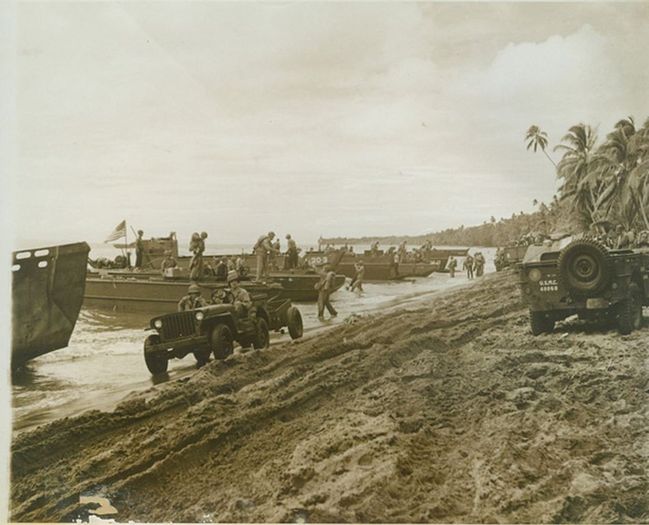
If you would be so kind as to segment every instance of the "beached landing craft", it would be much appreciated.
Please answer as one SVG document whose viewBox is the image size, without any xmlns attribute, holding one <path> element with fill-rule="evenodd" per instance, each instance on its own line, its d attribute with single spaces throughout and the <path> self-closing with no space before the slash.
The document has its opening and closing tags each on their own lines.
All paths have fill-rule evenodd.
<svg viewBox="0 0 649 525">
<path fill-rule="evenodd" d="M 84 299 L 84 308 L 100 308 L 114 311 L 131 312 L 166 313 L 175 310 L 178 302 L 186 293 L 190 282 L 187 277 L 166 278 L 158 273 L 154 274 L 139 272 L 121 272 L 102 270 L 88 275 Z M 242 286 L 251 293 L 264 293 L 297 302 L 312 302 L 317 300 L 318 292 L 314 287 L 320 278 L 317 274 L 296 276 L 286 274 L 280 277 L 276 275 L 267 283 L 242 280 Z M 213 278 L 201 280 L 197 284 L 201 287 L 202 295 L 208 301 L 216 288 L 226 288 L 225 282 Z M 344 276 L 336 276 L 336 290 L 343 286 L 345 280 Z"/>
<path fill-rule="evenodd" d="M 128 258 L 124 255 L 118 256 L 114 262 L 105 259 L 87 260 L 92 269 L 88 277 L 84 300 L 84 307 L 107 309 L 114 311 L 160 313 L 174 311 L 178 302 L 185 294 L 190 281 L 188 268 L 191 256 L 178 256 L 177 236 L 173 232 L 167 237 L 155 238 L 143 240 L 143 268 L 136 270 L 128 268 Z M 268 293 L 281 299 L 288 299 L 295 302 L 312 302 L 318 299 L 318 291 L 314 288 L 320 277 L 313 268 L 302 268 L 284 271 L 272 270 L 266 282 L 254 282 L 243 276 L 242 283 L 247 290 L 257 293 Z M 212 256 L 204 254 L 206 274 L 199 280 L 205 299 L 209 300 L 214 289 L 226 286 L 224 282 L 216 279 L 208 270 L 208 266 L 214 259 L 228 256 Z M 178 266 L 167 270 L 163 276 L 160 267 L 166 251 L 176 259 Z M 254 271 L 256 260 L 256 256 L 244 254 L 229 256 L 233 258 L 243 257 L 244 266 Z M 346 278 L 342 275 L 336 275 L 334 292 L 344 285 Z M 272 263 L 275 268 L 283 267 L 285 256 L 275 256 Z M 123 250 L 134 247 L 134 243 L 113 245 Z"/>
<path fill-rule="evenodd" d="M 416 260 L 413 254 L 409 254 L 408 259 L 404 262 L 398 262 L 395 253 L 386 253 L 381 250 L 375 253 L 369 250 L 361 254 L 357 254 L 349 252 L 339 257 L 340 250 L 334 250 L 330 252 L 316 251 L 307 252 L 304 256 L 304 260 L 311 266 L 327 263 L 332 263 L 334 258 L 340 260 L 336 265 L 336 272 L 353 278 L 355 274 L 354 265 L 361 260 L 365 268 L 365 281 L 379 281 L 396 280 L 411 277 L 426 277 L 435 272 L 441 272 L 445 270 L 446 264 L 450 255 L 465 256 L 469 249 L 440 250 L 434 249 L 424 255 L 421 260 Z"/>
<path fill-rule="evenodd" d="M 13 252 L 12 259 L 12 367 L 15 368 L 38 356 L 67 346 L 78 316 L 82 304 L 86 279 L 87 259 L 90 248 L 85 242 Z"/>
</svg>

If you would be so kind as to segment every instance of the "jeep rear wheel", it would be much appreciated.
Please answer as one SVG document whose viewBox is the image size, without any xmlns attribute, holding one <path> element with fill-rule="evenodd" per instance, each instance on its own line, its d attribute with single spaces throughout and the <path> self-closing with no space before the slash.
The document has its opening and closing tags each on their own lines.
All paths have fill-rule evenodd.
<svg viewBox="0 0 649 525">
<path fill-rule="evenodd" d="M 287 325 L 289 333 L 292 339 L 296 339 L 302 337 L 303 333 L 303 323 L 301 313 L 296 307 L 292 306 L 287 310 Z"/>
<path fill-rule="evenodd" d="M 256 349 L 268 348 L 269 344 L 269 332 L 268 325 L 265 319 L 259 318 L 257 321 L 257 333 L 253 342 L 253 347 Z"/>
<path fill-rule="evenodd" d="M 595 295 L 607 286 L 610 279 L 610 270 L 606 247 L 593 239 L 581 239 L 568 244 L 561 252 L 557 261 L 559 272 L 559 279 L 565 288 L 572 296 L 581 298 Z"/>
<path fill-rule="evenodd" d="M 226 359 L 233 351 L 233 341 L 231 332 L 227 325 L 219 324 L 213 330 L 211 336 L 211 346 L 215 359 L 220 360 Z"/>
<path fill-rule="evenodd" d="M 168 358 L 162 353 L 150 353 L 150 347 L 160 343 L 160 336 L 156 334 L 151 334 L 145 339 L 144 346 L 144 355 L 145 363 L 149 371 L 153 375 L 157 375 L 166 373 L 168 368 Z"/>
<path fill-rule="evenodd" d="M 555 321 L 550 318 L 546 318 L 543 312 L 538 312 L 530 311 L 530 323 L 531 331 L 534 336 L 537 336 L 543 333 L 550 333 L 554 330 Z"/>
<path fill-rule="evenodd" d="M 643 323 L 642 306 L 642 301 L 640 289 L 637 285 L 631 284 L 629 288 L 629 296 L 618 304 L 618 331 L 623 335 L 630 334 L 633 330 L 637 330 L 641 328 Z"/>
</svg>

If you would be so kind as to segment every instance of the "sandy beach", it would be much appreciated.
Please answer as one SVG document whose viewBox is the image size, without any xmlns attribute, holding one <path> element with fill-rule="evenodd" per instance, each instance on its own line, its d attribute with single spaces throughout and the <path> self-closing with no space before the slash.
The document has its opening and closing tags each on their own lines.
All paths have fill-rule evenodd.
<svg viewBox="0 0 649 525">
<path fill-rule="evenodd" d="M 11 519 L 17 521 L 68 521 L 88 516 L 89 507 L 79 504 L 81 496 L 106 497 L 118 513 L 108 516 L 119 521 L 336 522 L 640 522 L 649 521 L 649 407 L 648 330 L 621 337 L 612 327 L 591 326 L 572 319 L 559 324 L 554 335 L 531 336 L 526 312 L 520 304 L 514 272 L 504 272 L 386 313 L 372 313 L 303 340 L 232 356 L 224 362 L 214 362 L 188 376 L 133 395 L 111 412 L 94 411 L 59 420 L 16 436 L 12 445 Z"/>
</svg>

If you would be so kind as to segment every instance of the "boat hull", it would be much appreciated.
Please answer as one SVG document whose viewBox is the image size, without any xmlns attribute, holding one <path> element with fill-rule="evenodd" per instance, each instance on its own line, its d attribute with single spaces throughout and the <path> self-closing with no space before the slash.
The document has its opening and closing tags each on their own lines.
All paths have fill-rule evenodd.
<svg viewBox="0 0 649 525">
<path fill-rule="evenodd" d="M 14 252 L 12 262 L 12 366 L 16 367 L 33 358 L 67 346 L 76 323 L 83 300 L 86 280 L 88 254 L 90 249 L 86 242 L 47 247 Z"/>
<path fill-rule="evenodd" d="M 442 255 L 431 257 L 428 261 L 408 262 L 398 263 L 394 254 L 387 254 L 381 253 L 374 255 L 369 252 L 362 254 L 346 253 L 341 256 L 338 251 L 329 253 L 319 252 L 306 252 L 305 259 L 311 267 L 323 264 L 335 264 L 336 272 L 351 278 L 355 276 L 356 271 L 354 266 L 357 262 L 362 261 L 365 269 L 364 281 L 384 281 L 397 280 L 410 277 L 425 277 L 434 272 L 443 272 L 449 257 Z M 339 262 L 335 263 L 338 258 Z"/>
<path fill-rule="evenodd" d="M 155 277 L 132 274 L 107 273 L 102 276 L 95 274 L 87 278 L 84 308 L 95 308 L 126 312 L 168 313 L 176 310 L 178 302 L 186 295 L 190 281 L 185 279 L 164 279 L 160 276 Z M 283 274 L 275 274 L 267 284 L 250 281 L 242 281 L 242 287 L 251 293 L 263 293 L 296 302 L 312 302 L 317 300 L 318 293 L 314 286 L 320 280 L 317 274 L 305 275 Z M 225 283 L 213 280 L 198 282 L 203 297 L 208 301 L 214 289 L 225 287 Z M 342 287 L 345 281 L 344 276 L 337 276 L 335 289 Z"/>
</svg>

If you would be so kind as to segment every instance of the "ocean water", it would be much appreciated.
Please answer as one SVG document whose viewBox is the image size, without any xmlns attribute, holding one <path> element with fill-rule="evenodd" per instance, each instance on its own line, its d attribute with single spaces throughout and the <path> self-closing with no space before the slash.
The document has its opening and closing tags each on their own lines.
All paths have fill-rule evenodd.
<svg viewBox="0 0 649 525">
<path fill-rule="evenodd" d="M 73 416 L 92 409 L 109 410 L 131 393 L 147 389 L 162 381 L 171 381 L 195 372 L 195 360 L 191 354 L 180 360 L 172 360 L 169 364 L 169 374 L 163 379 L 153 379 L 144 364 L 143 343 L 151 315 L 103 312 L 83 308 L 68 347 L 34 359 L 12 376 L 13 424 L 14 434 L 58 418 Z M 364 314 L 407 305 L 435 292 L 464 284 L 468 281 L 461 271 L 452 279 L 446 273 L 436 273 L 426 278 L 418 278 L 395 282 L 364 284 L 364 293 L 360 295 L 341 289 L 333 295 L 332 302 L 339 313 L 336 319 L 322 323 L 317 318 L 317 308 L 314 303 L 296 304 L 302 313 L 306 336 L 326 327 L 334 327 L 353 314 Z M 494 271 L 493 260 L 495 249 L 481 249 L 487 260 L 486 272 Z M 288 334 L 271 334 L 271 346 L 267 351 L 273 352 L 273 343 L 290 340 Z M 227 246 L 218 252 L 207 249 L 208 253 L 232 253 L 233 246 Z"/>
</svg>

